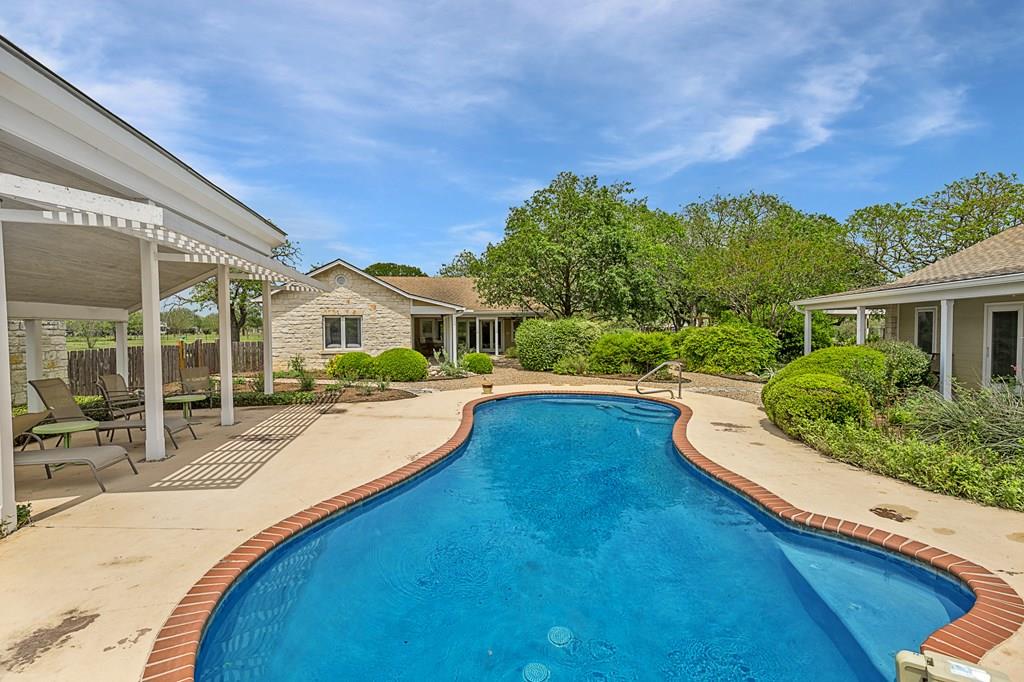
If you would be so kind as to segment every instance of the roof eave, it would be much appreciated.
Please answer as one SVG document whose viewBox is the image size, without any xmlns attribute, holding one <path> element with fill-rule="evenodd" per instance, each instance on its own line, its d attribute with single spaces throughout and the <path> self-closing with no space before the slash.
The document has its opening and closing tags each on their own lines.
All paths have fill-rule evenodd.
<svg viewBox="0 0 1024 682">
<path fill-rule="evenodd" d="M 1024 294 L 1024 272 L 944 282 L 916 284 L 872 291 L 856 292 L 847 292 L 792 301 L 790 305 L 803 310 L 820 310 L 845 305 L 871 306 L 888 305 L 943 299 L 974 298 L 995 295 Z"/>
</svg>

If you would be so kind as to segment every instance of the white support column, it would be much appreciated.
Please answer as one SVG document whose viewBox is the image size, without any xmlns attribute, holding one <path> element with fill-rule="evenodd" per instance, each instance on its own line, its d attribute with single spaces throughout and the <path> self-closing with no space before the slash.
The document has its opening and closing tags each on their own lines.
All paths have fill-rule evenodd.
<svg viewBox="0 0 1024 682">
<path fill-rule="evenodd" d="M 272 340 L 272 327 L 271 284 L 270 280 L 264 280 L 262 295 L 263 304 L 262 308 L 263 330 L 263 360 L 264 394 L 271 395 L 274 391 Z"/>
<path fill-rule="evenodd" d="M 478 316 L 475 320 L 476 329 L 476 333 L 475 337 L 476 341 L 475 346 L 475 352 L 479 353 L 480 351 L 481 328 L 480 319 Z"/>
<path fill-rule="evenodd" d="M 856 308 L 856 345 L 862 345 L 865 343 L 867 334 L 866 333 L 867 322 L 866 315 L 866 309 L 863 305 Z"/>
<path fill-rule="evenodd" d="M 459 324 L 458 319 L 458 315 L 452 313 L 451 318 L 451 342 L 450 340 L 451 353 L 450 357 L 451 361 L 457 364 L 459 362 L 458 353 L 458 328 Z"/>
<path fill-rule="evenodd" d="M 940 303 L 940 328 L 939 351 L 940 355 L 939 370 L 940 391 L 943 397 L 948 400 L 952 400 L 952 368 L 953 346 L 953 307 L 954 301 L 950 299 L 942 299 Z"/>
<path fill-rule="evenodd" d="M 130 385 L 128 353 L 128 327 L 127 322 L 115 322 L 114 330 L 115 334 L 115 371 L 124 378 L 125 382 Z"/>
<path fill-rule="evenodd" d="M 166 456 L 164 429 L 160 319 L 159 268 L 156 242 L 140 240 L 141 285 L 142 295 L 144 387 L 146 435 L 145 445 L 147 461 L 163 460 Z"/>
<path fill-rule="evenodd" d="M 9 340 L 5 265 L 3 247 L 2 223 L 0 223 L 0 530 L 7 532 L 15 530 L 17 522 L 17 506 L 15 497 L 14 466 L 14 457 Z"/>
<path fill-rule="evenodd" d="M 492 341 L 491 346 L 492 350 L 492 354 L 496 357 L 498 356 L 498 329 L 499 319 L 495 318 L 491 323 L 491 327 Z"/>
<path fill-rule="evenodd" d="M 229 265 L 218 265 L 217 276 L 219 327 L 219 341 L 221 412 L 221 426 L 229 426 L 234 424 L 232 349 L 230 305 L 230 270 Z"/>
<path fill-rule="evenodd" d="M 812 312 L 809 310 L 804 310 L 804 326 L 803 330 L 804 334 L 804 355 L 809 355 L 812 351 Z"/>
<path fill-rule="evenodd" d="M 44 407 L 37 393 L 28 385 L 27 381 L 43 378 L 42 367 L 42 346 L 41 321 L 37 319 L 25 319 L 24 323 L 25 329 L 25 351 L 27 404 L 29 412 L 37 412 L 42 411 Z"/>
</svg>

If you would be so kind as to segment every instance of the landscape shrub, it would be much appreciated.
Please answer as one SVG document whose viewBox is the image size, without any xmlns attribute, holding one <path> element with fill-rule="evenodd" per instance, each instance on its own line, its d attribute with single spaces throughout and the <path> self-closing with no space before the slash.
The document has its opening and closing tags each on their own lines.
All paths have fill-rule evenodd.
<svg viewBox="0 0 1024 682">
<path fill-rule="evenodd" d="M 902 391 L 929 383 L 931 370 L 931 357 L 913 344 L 906 342 L 887 340 L 871 343 L 869 347 L 882 352 L 886 359 L 887 376 L 890 387 L 894 393 Z"/>
<path fill-rule="evenodd" d="M 462 357 L 461 365 L 464 369 L 475 374 L 491 374 L 493 371 L 493 363 L 491 357 L 483 353 L 470 353 Z"/>
<path fill-rule="evenodd" d="M 328 363 L 325 371 L 329 377 L 337 379 L 366 379 L 375 377 L 377 373 L 375 361 L 370 355 L 364 352 L 354 351 L 336 355 Z"/>
<path fill-rule="evenodd" d="M 687 368 L 692 371 L 716 374 L 738 374 L 761 371 L 773 365 L 780 344 L 771 332 L 762 328 L 743 324 L 730 323 L 706 327 L 695 327 L 686 332 L 680 344 L 680 351 L 687 364 Z"/>
<path fill-rule="evenodd" d="M 281 391 L 268 395 L 262 392 L 248 391 L 241 391 L 234 393 L 233 400 L 236 407 L 305 404 L 313 403 L 323 398 L 324 394 L 311 391 L 303 391 Z M 215 408 L 220 407 L 220 394 L 212 394 L 210 398 L 210 407 Z"/>
<path fill-rule="evenodd" d="M 806 442 L 832 458 L 907 482 L 930 491 L 967 498 L 983 504 L 1024 511 L 1024 458 L 1005 459 L 989 450 L 981 449 L 963 450 L 938 442 L 927 442 L 914 436 L 900 437 L 880 430 L 851 423 L 839 424 L 827 421 L 804 423 L 800 434 Z"/>
<path fill-rule="evenodd" d="M 553 368 L 553 372 L 560 375 L 584 375 L 588 373 L 589 369 L 589 361 L 587 356 L 581 355 L 571 355 L 560 358 L 555 364 Z"/>
<path fill-rule="evenodd" d="M 800 436 L 801 428 L 804 424 L 820 420 L 825 420 L 836 423 L 844 423 L 848 421 L 859 424 L 867 423 L 872 414 L 869 396 L 863 388 L 833 374 L 803 373 L 766 386 L 762 394 L 762 400 L 766 411 L 772 422 L 789 435 Z"/>
<path fill-rule="evenodd" d="M 777 335 L 780 345 L 777 358 L 780 363 L 787 363 L 803 355 L 804 346 L 804 320 L 802 314 L 793 314 L 786 319 L 781 330 Z M 834 345 L 836 330 L 835 322 L 826 314 L 815 310 L 812 314 L 812 321 L 811 334 L 812 348 L 821 349 Z"/>
<path fill-rule="evenodd" d="M 606 333 L 599 337 L 592 347 L 589 359 L 589 367 L 592 371 L 605 374 L 622 373 L 645 373 L 662 362 L 675 358 L 676 353 L 672 343 L 673 335 L 663 332 L 640 332 L 627 330 Z M 623 372 L 623 368 L 628 368 L 628 372 Z"/>
<path fill-rule="evenodd" d="M 883 405 L 888 397 L 886 356 L 878 350 L 862 346 L 838 346 L 818 350 L 796 359 L 778 371 L 767 384 L 766 391 L 774 384 L 801 374 L 830 374 L 839 376 L 867 391 L 874 404 Z"/>
<path fill-rule="evenodd" d="M 381 353 L 374 359 L 377 375 L 391 381 L 420 381 L 427 377 L 429 364 L 426 357 L 413 349 L 405 348 L 392 348 Z"/>
<path fill-rule="evenodd" d="M 515 343 L 520 362 L 524 369 L 535 371 L 549 371 L 560 358 L 571 355 L 589 355 L 591 348 L 601 333 L 601 328 L 593 322 L 579 318 L 565 318 L 556 320 L 529 319 L 520 324 L 515 334 Z"/>
<path fill-rule="evenodd" d="M 971 389 L 956 386 L 955 400 L 945 400 L 937 391 L 922 387 L 912 392 L 903 404 L 906 414 L 906 423 L 923 441 L 931 443 L 945 443 L 954 448 L 987 450 L 1005 459 L 1014 459 L 1024 462 L 1024 399 L 1017 386 L 998 383 L 990 387 Z"/>
</svg>

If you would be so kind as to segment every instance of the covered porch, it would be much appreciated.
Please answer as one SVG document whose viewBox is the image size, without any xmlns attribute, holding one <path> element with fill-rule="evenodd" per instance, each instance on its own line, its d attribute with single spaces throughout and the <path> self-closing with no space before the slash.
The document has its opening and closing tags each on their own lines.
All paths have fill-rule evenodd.
<svg viewBox="0 0 1024 682">
<path fill-rule="evenodd" d="M 521 321 L 521 317 L 491 315 L 467 311 L 442 314 L 413 314 L 413 347 L 431 359 L 435 351 L 443 351 L 447 357 L 454 359 L 466 353 L 482 353 L 499 356 L 514 344 L 515 329 Z"/>
<path fill-rule="evenodd" d="M 145 462 L 166 459 L 160 323 L 161 299 L 215 276 L 218 284 L 219 338 L 230 339 L 229 284 L 235 278 L 260 280 L 265 294 L 275 287 L 322 289 L 322 285 L 271 258 L 271 249 L 286 240 L 283 232 L 12 45 L 0 39 L 0 182 L 0 348 L 9 349 L 8 319 L 25 319 L 27 379 L 42 378 L 40 320 L 99 320 L 115 322 L 117 372 L 127 378 L 128 350 L 127 320 L 130 312 L 142 312 L 144 348 Z M 16 518 L 10 355 L 0 352 L 0 529 L 13 529 Z M 220 424 L 234 425 L 231 343 L 220 344 Z M 270 309 L 264 305 L 264 390 L 272 391 Z M 43 411 L 36 393 L 28 389 L 29 410 Z"/>
</svg>

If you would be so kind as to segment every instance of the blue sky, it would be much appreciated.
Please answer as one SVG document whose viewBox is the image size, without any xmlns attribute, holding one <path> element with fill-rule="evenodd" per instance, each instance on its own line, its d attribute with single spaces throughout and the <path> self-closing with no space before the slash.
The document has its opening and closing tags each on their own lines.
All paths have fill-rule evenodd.
<svg viewBox="0 0 1024 682">
<path fill-rule="evenodd" d="M 976 171 L 1024 171 L 1024 92 L 1020 52 L 1024 38 L 1024 4 L 1011 2 L 627 2 L 367 2 L 311 1 L 226 3 L 5 0 L 0 32 L 288 231 L 301 244 L 306 265 L 341 257 L 363 266 L 380 259 L 411 263 L 431 272 L 462 248 L 477 250 L 501 236 L 506 212 L 562 170 L 599 175 L 603 181 L 630 180 L 652 205 L 667 209 L 719 192 L 771 191 L 801 208 L 842 217 L 863 204 L 911 199 Z"/>
</svg>

